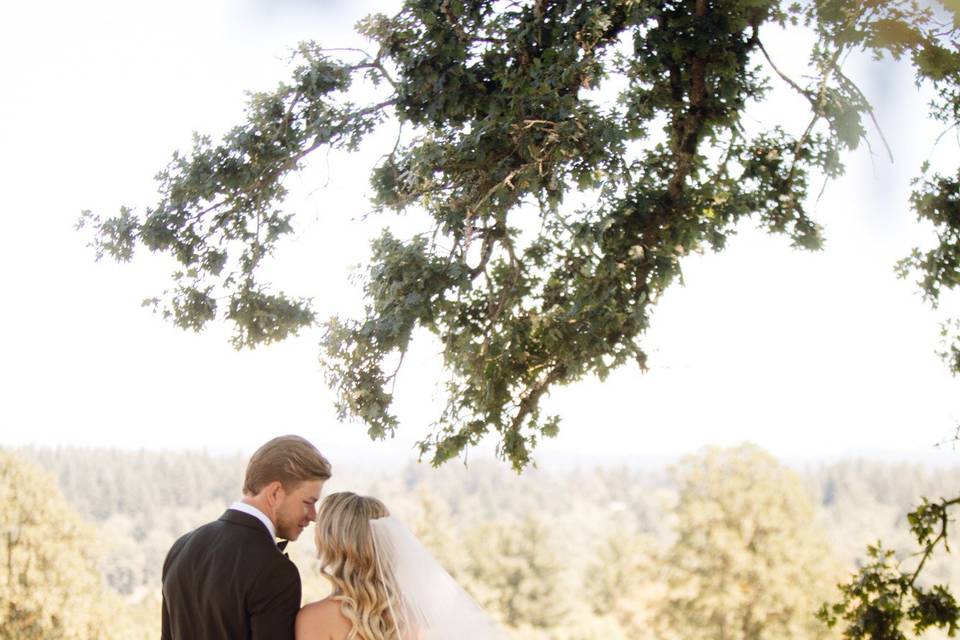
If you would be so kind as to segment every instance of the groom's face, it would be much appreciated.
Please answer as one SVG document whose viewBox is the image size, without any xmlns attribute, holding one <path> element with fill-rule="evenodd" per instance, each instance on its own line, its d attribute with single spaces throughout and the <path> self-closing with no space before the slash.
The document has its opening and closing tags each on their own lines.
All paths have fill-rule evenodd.
<svg viewBox="0 0 960 640">
<path fill-rule="evenodd" d="M 290 492 L 282 491 L 283 496 L 276 513 L 276 527 L 278 537 L 289 540 L 296 540 L 306 527 L 316 520 L 316 506 L 322 490 L 323 481 L 319 480 L 303 481 L 291 488 Z"/>
</svg>

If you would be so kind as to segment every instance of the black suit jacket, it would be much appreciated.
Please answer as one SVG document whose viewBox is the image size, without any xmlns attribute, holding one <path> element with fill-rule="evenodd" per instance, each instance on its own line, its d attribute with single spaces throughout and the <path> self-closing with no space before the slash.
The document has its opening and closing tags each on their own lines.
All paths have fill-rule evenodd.
<svg viewBox="0 0 960 640">
<path fill-rule="evenodd" d="M 228 509 L 220 518 L 185 535 L 174 543 L 164 562 L 162 584 L 162 640 L 293 640 L 294 624 L 301 600 L 301 584 L 297 568 L 278 548 L 263 523 L 252 515 Z"/>
</svg>

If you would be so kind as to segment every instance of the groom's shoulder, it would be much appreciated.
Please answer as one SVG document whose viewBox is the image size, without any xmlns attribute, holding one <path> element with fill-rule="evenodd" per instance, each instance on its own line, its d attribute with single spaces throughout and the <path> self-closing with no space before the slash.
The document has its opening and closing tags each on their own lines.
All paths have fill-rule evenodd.
<svg viewBox="0 0 960 640">
<path fill-rule="evenodd" d="M 218 523 L 222 522 L 218 519 L 204 524 L 180 536 L 174 544 L 173 547 L 182 546 L 194 538 L 203 538 L 215 532 L 222 526 Z"/>
<path fill-rule="evenodd" d="M 229 530 L 225 527 L 223 516 L 220 518 L 202 525 L 180 536 L 172 545 L 168 553 L 168 559 L 176 555 L 185 548 L 198 543 L 202 545 L 211 541 L 212 538 L 220 537 Z"/>
<path fill-rule="evenodd" d="M 230 555 L 244 555 L 248 563 L 258 560 L 285 560 L 291 562 L 279 550 L 262 523 L 252 516 L 235 511 L 227 510 L 221 517 L 198 527 L 178 538 L 171 547 L 167 557 L 168 561 L 182 553 L 188 557 L 198 553 L 206 555 L 212 549 L 217 549 L 219 553 Z"/>
<path fill-rule="evenodd" d="M 202 525 L 180 536 L 171 546 L 167 556 L 167 562 L 180 553 L 183 548 L 189 545 L 192 540 L 197 537 L 203 538 L 207 532 L 216 526 L 216 521 Z"/>
<path fill-rule="evenodd" d="M 217 519 L 199 526 L 183 535 L 174 543 L 173 548 L 181 547 L 193 543 L 203 544 L 212 542 L 216 539 L 229 538 L 237 539 L 237 543 L 242 543 L 243 539 L 248 539 L 255 542 L 265 542 L 267 547 L 271 546 L 269 535 L 261 523 L 250 516 L 228 510 Z"/>
</svg>

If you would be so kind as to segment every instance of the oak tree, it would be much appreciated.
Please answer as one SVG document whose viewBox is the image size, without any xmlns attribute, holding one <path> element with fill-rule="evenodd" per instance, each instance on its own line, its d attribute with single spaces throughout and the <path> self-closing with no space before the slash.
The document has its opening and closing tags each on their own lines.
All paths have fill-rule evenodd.
<svg viewBox="0 0 960 640">
<path fill-rule="evenodd" d="M 284 207 L 285 179 L 319 149 L 353 149 L 377 127 L 402 127 L 405 132 L 371 171 L 373 201 L 379 211 L 426 210 L 434 227 L 405 240 L 386 231 L 373 243 L 364 285 L 366 317 L 326 320 L 322 362 L 342 415 L 361 419 L 375 439 L 396 430 L 391 380 L 417 326 L 436 334 L 443 347 L 447 403 L 420 452 L 440 464 L 493 430 L 502 455 L 521 470 L 540 439 L 556 435 L 560 417 L 541 414 L 541 399 L 550 389 L 624 365 L 646 366 L 642 339 L 657 299 L 680 278 L 682 261 L 689 252 L 722 250 L 739 222 L 749 217 L 804 249 L 819 249 L 823 233 L 805 209 L 812 180 L 841 174 L 843 153 L 863 142 L 872 107 L 840 65 L 856 49 L 911 60 L 918 82 L 933 85 L 937 96 L 930 113 L 950 125 L 957 123 L 960 56 L 956 51 L 955 4 L 924 7 L 911 0 L 811 0 L 789 4 L 765 0 L 637 0 L 496 2 L 489 0 L 407 0 L 397 15 L 372 15 L 358 24 L 373 46 L 369 54 L 328 51 L 315 42 L 301 43 L 292 77 L 275 91 L 252 94 L 244 121 L 218 140 L 198 134 L 190 151 L 177 153 L 158 177 L 159 201 L 105 219 L 86 211 L 80 221 L 93 227 L 96 255 L 130 261 L 138 248 L 171 255 L 180 263 L 168 291 L 150 301 L 178 326 L 198 331 L 220 317 L 232 323 L 237 348 L 269 344 L 320 322 L 307 299 L 290 296 L 260 279 L 262 264 L 297 222 Z M 959 176 L 931 174 L 919 180 L 913 203 L 918 215 L 935 224 L 940 242 L 932 251 L 917 251 L 899 264 L 903 274 L 917 273 L 926 296 L 934 302 L 960 278 Z M 791 78 L 781 72 L 763 44 L 785 27 L 809 31 L 810 78 Z M 760 108 L 773 82 L 785 84 L 809 106 L 809 121 L 757 127 L 746 115 Z M 360 105 L 346 99 L 349 88 L 361 82 L 379 87 L 382 99 Z M 589 194 L 594 204 L 572 208 L 563 204 L 575 193 Z M 947 352 L 957 368 L 957 346 Z"/>
</svg>

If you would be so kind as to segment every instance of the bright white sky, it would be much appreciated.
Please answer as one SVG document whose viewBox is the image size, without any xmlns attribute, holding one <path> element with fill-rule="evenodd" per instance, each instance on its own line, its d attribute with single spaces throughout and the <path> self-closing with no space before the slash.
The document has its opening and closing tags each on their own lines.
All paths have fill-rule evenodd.
<svg viewBox="0 0 960 640">
<path fill-rule="evenodd" d="M 407 359 L 398 388 L 403 429 L 390 444 L 371 444 L 358 425 L 338 424 L 317 363 L 319 332 L 255 352 L 233 352 L 223 326 L 199 336 L 177 331 L 138 305 L 165 286 L 170 263 L 143 255 L 131 267 L 95 262 L 74 224 L 82 208 L 109 215 L 121 205 L 151 205 L 155 194 L 152 177 L 195 130 L 217 134 L 241 119 L 245 89 L 269 89 L 286 76 L 285 52 L 299 40 L 312 38 L 332 47 L 359 44 L 350 27 L 359 16 L 394 3 L 195 0 L 154 3 L 99 0 L 59 1 L 8 4 L 0 15 L 0 185 L 7 221 L 0 248 L 0 445 L 63 445 L 250 450 L 277 433 L 298 432 L 310 437 L 335 460 L 360 456 L 405 458 L 441 408 L 434 345 L 423 341 Z M 907 207 L 910 178 L 930 152 L 939 129 L 923 121 L 924 103 L 904 70 L 889 64 L 873 75 L 859 73 L 855 60 L 849 67 L 870 96 L 885 103 L 878 113 L 897 160 L 894 166 L 862 149 L 850 159 L 849 176 L 830 185 L 815 211 L 827 228 L 828 249 L 816 254 L 790 251 L 786 239 L 767 237 L 746 226 L 724 254 L 690 258 L 685 265 L 686 287 L 673 289 L 660 304 L 646 342 L 654 369 L 646 375 L 625 368 L 603 384 L 591 381 L 553 392 L 547 407 L 564 415 L 560 436 L 539 453 L 544 462 L 580 456 L 618 458 L 685 453 L 706 445 L 753 441 L 782 456 L 807 458 L 869 451 L 897 457 L 923 453 L 952 434 L 960 418 L 958 385 L 937 357 L 938 317 L 922 303 L 911 284 L 895 280 L 891 266 L 914 245 L 931 241 Z M 358 220 L 370 209 L 365 195 L 367 170 L 393 139 L 388 131 L 354 157 L 320 158 L 291 182 L 298 232 L 275 266 L 275 282 L 298 294 L 315 296 L 320 316 L 356 312 L 360 295 L 346 281 L 349 266 L 365 260 L 367 239 L 391 219 Z M 946 137 L 933 158 L 955 162 L 956 138 Z M 784 67 L 790 67 L 789 38 L 771 38 Z"/>
</svg>

